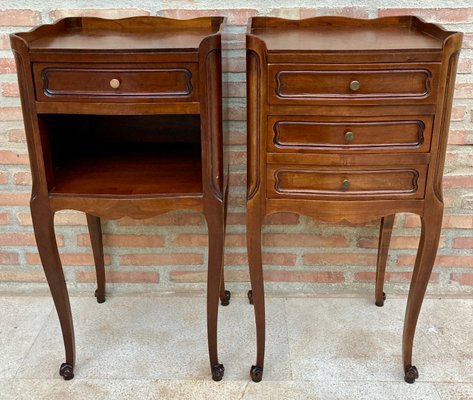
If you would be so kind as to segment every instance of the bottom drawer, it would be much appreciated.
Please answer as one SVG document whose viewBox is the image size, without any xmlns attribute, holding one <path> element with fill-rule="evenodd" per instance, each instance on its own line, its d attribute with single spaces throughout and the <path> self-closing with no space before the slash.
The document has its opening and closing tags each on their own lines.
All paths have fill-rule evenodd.
<svg viewBox="0 0 473 400">
<path fill-rule="evenodd" d="M 426 165 L 407 166 L 403 167 L 387 166 L 380 168 L 365 167 L 337 168 L 318 166 L 300 166 L 268 165 L 267 174 L 267 193 L 270 198 L 292 197 L 303 198 L 324 198 L 328 197 L 351 198 L 359 197 L 364 199 L 369 198 L 424 198 L 427 169 Z"/>
</svg>

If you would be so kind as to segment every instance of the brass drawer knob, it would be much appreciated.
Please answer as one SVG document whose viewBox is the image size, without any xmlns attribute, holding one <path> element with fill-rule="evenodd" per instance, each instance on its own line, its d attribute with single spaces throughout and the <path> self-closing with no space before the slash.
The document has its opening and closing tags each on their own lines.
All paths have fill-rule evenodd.
<svg viewBox="0 0 473 400">
<path fill-rule="evenodd" d="M 348 179 L 344 179 L 342 183 L 342 186 L 343 190 L 348 190 L 350 186 L 350 181 Z"/>
<path fill-rule="evenodd" d="M 119 80 L 114 78 L 110 80 L 110 86 L 114 89 L 115 89 L 119 88 L 120 84 L 120 81 Z"/>
<path fill-rule="evenodd" d="M 348 142 L 352 142 L 354 139 L 354 133 L 351 131 L 347 131 L 345 134 L 345 141 Z"/>
<path fill-rule="evenodd" d="M 354 80 L 350 82 L 350 89 L 353 91 L 358 91 L 360 87 L 360 82 L 356 80 Z"/>
</svg>

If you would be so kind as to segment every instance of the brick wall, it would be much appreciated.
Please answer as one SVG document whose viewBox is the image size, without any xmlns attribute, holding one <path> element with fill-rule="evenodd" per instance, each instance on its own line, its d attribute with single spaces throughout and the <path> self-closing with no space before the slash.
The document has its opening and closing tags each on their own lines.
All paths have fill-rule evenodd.
<svg viewBox="0 0 473 400">
<path fill-rule="evenodd" d="M 245 2 L 244 8 L 234 9 L 237 3 L 226 0 L 145 1 L 135 2 L 106 0 L 101 2 L 102 10 L 91 9 L 90 2 L 69 0 L 48 2 L 49 7 L 33 0 L 16 0 L 14 8 L 0 0 L 0 289 L 20 291 L 45 290 L 44 277 L 37 254 L 28 206 L 31 182 L 13 58 L 9 48 L 8 33 L 73 15 L 90 15 L 113 18 L 135 15 L 158 15 L 170 17 L 187 18 L 202 15 L 227 15 L 228 21 L 224 36 L 224 92 L 225 128 L 231 139 L 228 147 L 231 163 L 229 207 L 225 262 L 228 287 L 240 293 L 249 288 L 245 242 L 246 143 L 245 65 L 244 34 L 248 17 L 259 15 L 302 18 L 318 15 L 343 15 L 370 18 L 389 15 L 416 14 L 429 21 L 443 23 L 448 29 L 465 31 L 464 48 L 460 58 L 444 181 L 446 207 L 442 237 L 429 293 L 473 293 L 473 114 L 473 8 L 469 1 L 449 1 L 448 8 L 436 9 L 436 1 L 366 0 L 363 6 L 352 7 L 349 1 L 319 0 L 315 9 L 310 0 L 264 2 L 251 0 Z M 367 292 L 373 289 L 378 228 L 378 220 L 362 226 L 340 225 L 325 225 L 308 218 L 292 214 L 278 214 L 268 219 L 263 238 L 266 288 L 275 293 L 328 293 Z M 103 227 L 109 286 L 121 292 L 129 290 L 144 291 L 203 291 L 205 287 L 207 252 L 206 226 L 202 216 L 192 213 L 177 212 L 142 221 L 127 219 L 104 221 Z M 94 270 L 85 217 L 80 213 L 68 211 L 56 215 L 57 236 L 66 276 L 71 290 L 88 290 L 94 287 Z M 388 263 L 387 292 L 403 292 L 407 290 L 419 235 L 419 218 L 412 215 L 402 214 L 397 216 Z"/>
</svg>

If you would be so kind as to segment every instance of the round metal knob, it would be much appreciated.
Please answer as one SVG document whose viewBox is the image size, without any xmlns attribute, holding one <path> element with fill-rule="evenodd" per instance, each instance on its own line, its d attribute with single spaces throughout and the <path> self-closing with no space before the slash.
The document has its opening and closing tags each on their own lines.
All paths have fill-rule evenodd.
<svg viewBox="0 0 473 400">
<path fill-rule="evenodd" d="M 347 131 L 345 134 L 345 141 L 348 142 L 352 142 L 354 138 L 354 133 L 351 131 Z"/>
<path fill-rule="evenodd" d="M 350 82 L 350 88 L 352 91 L 356 91 L 359 90 L 360 86 L 360 82 L 356 80 L 354 80 Z"/>
<path fill-rule="evenodd" d="M 110 85 L 113 89 L 117 89 L 120 85 L 120 81 L 119 80 L 114 78 L 110 80 Z"/>
<path fill-rule="evenodd" d="M 350 184 L 349 180 L 345 179 L 344 179 L 342 183 L 342 188 L 345 190 L 349 189 L 350 185 Z"/>
</svg>

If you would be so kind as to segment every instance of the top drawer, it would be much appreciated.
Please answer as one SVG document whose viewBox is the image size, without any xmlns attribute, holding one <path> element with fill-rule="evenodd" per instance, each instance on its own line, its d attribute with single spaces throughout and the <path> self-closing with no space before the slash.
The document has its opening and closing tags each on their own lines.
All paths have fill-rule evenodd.
<svg viewBox="0 0 473 400">
<path fill-rule="evenodd" d="M 131 99 L 135 102 L 192 101 L 198 101 L 198 63 L 190 63 L 136 64 L 132 66 L 125 64 L 109 64 L 93 65 L 54 63 L 34 63 L 33 68 L 37 101 L 112 102 L 128 101 Z"/>
<path fill-rule="evenodd" d="M 374 64 L 338 65 L 316 64 L 270 64 L 268 73 L 269 81 L 269 104 L 297 104 L 301 105 L 324 104 L 331 102 L 335 104 L 346 103 L 366 104 L 395 103 L 404 103 L 408 102 L 434 104 L 436 99 L 439 76 L 440 64 L 436 63 L 426 64 Z"/>
</svg>

